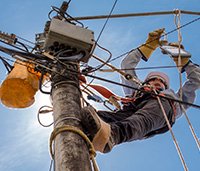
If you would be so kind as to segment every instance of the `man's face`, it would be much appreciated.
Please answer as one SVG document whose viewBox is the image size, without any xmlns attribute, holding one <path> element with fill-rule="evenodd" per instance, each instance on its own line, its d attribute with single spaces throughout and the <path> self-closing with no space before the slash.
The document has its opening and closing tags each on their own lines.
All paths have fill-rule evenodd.
<svg viewBox="0 0 200 171">
<path fill-rule="evenodd" d="M 161 88 L 166 89 L 165 85 L 161 79 L 157 78 L 154 79 L 149 81 L 149 85 L 154 85 L 156 87 L 163 87 Z"/>
</svg>

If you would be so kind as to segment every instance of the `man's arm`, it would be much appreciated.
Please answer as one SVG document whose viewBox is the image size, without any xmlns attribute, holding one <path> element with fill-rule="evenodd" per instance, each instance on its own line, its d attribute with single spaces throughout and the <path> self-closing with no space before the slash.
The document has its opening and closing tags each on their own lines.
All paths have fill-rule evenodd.
<svg viewBox="0 0 200 171">
<path fill-rule="evenodd" d="M 137 75 L 134 68 L 136 68 L 136 67 L 140 61 L 142 57 L 142 54 L 136 49 L 132 51 L 121 61 L 120 67 L 123 71 L 130 74 L 134 77 L 136 76 L 137 78 Z M 127 80 L 121 75 L 120 74 L 121 83 L 123 84 L 137 88 L 138 86 L 139 85 L 135 83 L 135 82 Z M 133 89 L 128 88 L 126 87 L 122 87 L 124 92 L 125 96 L 128 96 L 133 94 L 135 90 Z M 123 70 L 124 69 L 126 70 Z"/>
<path fill-rule="evenodd" d="M 160 40 L 161 35 L 163 34 L 165 29 L 164 28 L 162 29 L 158 29 L 154 31 L 149 33 L 148 36 L 147 41 L 146 39 L 145 44 L 140 45 L 137 49 L 134 50 L 129 52 L 129 53 L 122 61 L 120 67 L 122 69 L 127 69 L 123 71 L 127 72 L 125 73 L 130 73 L 133 77 L 137 77 L 135 70 L 136 67 L 142 58 L 144 61 L 148 61 L 153 52 L 157 49 L 156 48 L 160 46 L 160 44 L 164 44 L 168 42 L 165 40 Z M 121 83 L 123 84 L 137 88 L 138 86 L 138 84 L 137 84 L 132 81 L 130 81 L 126 80 L 122 75 L 121 78 Z M 135 90 L 129 88 L 123 87 L 124 94 L 127 96 L 133 94 Z M 130 70 L 127 70 L 128 69 Z"/>
<path fill-rule="evenodd" d="M 182 100 L 186 102 L 193 103 L 195 102 L 196 94 L 196 90 L 200 89 L 200 69 L 198 65 L 191 62 L 189 62 L 187 66 L 184 68 L 186 73 L 187 77 L 188 80 L 183 84 L 182 89 Z M 177 103 L 176 106 L 177 111 L 177 115 L 176 118 L 179 118 L 182 114 L 183 112 L 181 107 L 179 103 Z M 177 97 L 180 97 L 180 89 L 179 89 L 176 94 Z M 188 105 L 183 105 L 185 110 L 187 110 L 190 106 Z"/>
</svg>

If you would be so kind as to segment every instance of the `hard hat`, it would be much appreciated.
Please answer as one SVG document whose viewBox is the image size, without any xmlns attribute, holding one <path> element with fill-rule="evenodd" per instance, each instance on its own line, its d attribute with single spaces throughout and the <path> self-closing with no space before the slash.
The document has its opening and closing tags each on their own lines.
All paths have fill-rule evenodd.
<svg viewBox="0 0 200 171">
<path fill-rule="evenodd" d="M 164 73 L 156 71 L 153 71 L 149 73 L 146 77 L 144 81 L 145 82 L 146 82 L 151 79 L 154 78 L 158 78 L 162 80 L 165 85 L 166 85 L 167 89 L 169 89 L 169 77 Z"/>
</svg>

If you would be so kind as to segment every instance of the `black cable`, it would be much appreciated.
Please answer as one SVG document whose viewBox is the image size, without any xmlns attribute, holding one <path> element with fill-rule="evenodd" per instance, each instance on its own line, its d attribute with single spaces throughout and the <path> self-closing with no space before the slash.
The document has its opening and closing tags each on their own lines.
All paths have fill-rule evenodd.
<svg viewBox="0 0 200 171">
<path fill-rule="evenodd" d="M 83 87 L 85 88 L 81 90 L 83 91 L 89 87 L 95 79 L 96 78 L 92 78 L 92 79 L 88 84 L 86 81 L 86 87 Z"/>
<path fill-rule="evenodd" d="M 52 20 L 51 16 L 50 18 L 51 13 L 55 10 L 51 10 L 48 14 L 49 21 L 50 20 Z"/>
<path fill-rule="evenodd" d="M 134 68 L 120 69 L 117 70 L 124 70 L 122 71 L 131 70 L 140 70 L 151 69 L 155 69 L 168 68 L 176 68 L 180 66 L 161 66 L 159 67 L 148 67 L 138 68 Z M 102 73 L 103 72 L 106 72 L 107 72 L 107 71 L 104 71 L 103 70 L 102 68 Z M 110 69 L 111 72 L 113 70 L 111 69 Z M 108 69 L 108 72 L 110 71 Z M 101 70 L 100 69 L 100 71 L 101 71 Z"/>
<path fill-rule="evenodd" d="M 69 0 L 68 3 L 68 5 L 71 1 L 72 0 Z"/>
<path fill-rule="evenodd" d="M 92 70 L 85 72 L 80 73 L 82 74 L 86 74 L 97 71 L 98 70 L 107 64 L 110 59 L 111 59 L 112 55 L 112 53 L 108 50 L 102 47 L 98 44 L 96 45 L 110 54 L 109 58 L 102 64 L 101 65 L 94 68 L 95 67 L 91 67 L 94 69 L 90 69 Z"/>
<path fill-rule="evenodd" d="M 86 71 L 88 72 L 83 72 L 80 74 L 84 74 L 82 75 L 97 71 L 98 70 L 108 63 L 112 56 L 112 53 L 108 50 L 102 47 L 98 44 L 98 42 L 102 34 L 109 19 L 114 9 L 117 2 L 117 0 L 114 2 L 114 4 L 107 19 L 102 28 L 96 41 L 95 42 L 95 43 L 90 53 L 90 55 L 91 57 L 96 47 L 97 46 L 104 50 L 110 54 L 109 58 L 101 65 L 96 67 L 96 68 Z"/>
<path fill-rule="evenodd" d="M 4 58 L 0 56 L 0 58 L 2 61 L 8 72 L 9 74 L 14 67 L 8 63 L 5 59 L 2 59 Z"/>
<path fill-rule="evenodd" d="M 179 103 L 186 104 L 184 105 L 188 105 L 198 108 L 200 108 L 200 106 L 195 104 L 190 103 L 182 101 L 172 98 L 164 96 L 157 94 L 155 94 L 151 92 L 147 92 L 144 90 L 143 90 L 133 87 L 123 84 L 109 80 L 95 76 L 87 74 L 84 75 L 90 77 L 101 80 L 102 81 L 108 82 L 113 84 L 122 86 L 136 90 L 143 92 L 149 93 L 149 94 L 163 98 L 170 100 L 175 101 Z M 45 69 L 49 69 L 49 71 L 53 72 L 59 75 L 65 77 L 69 77 L 64 74 L 61 74 L 61 73 L 51 69 L 47 67 L 45 67 Z M 76 73 L 78 72 L 79 74 L 78 70 Z M 72 72 L 74 71 L 69 71 Z M 76 84 L 75 86 L 77 86 Z"/>
<path fill-rule="evenodd" d="M 41 54 L 35 54 L 28 52 L 23 49 L 21 49 L 23 52 L 8 48 L 1 46 L 0 47 L 0 51 L 1 51 L 11 56 L 15 55 L 19 55 L 19 56 L 28 60 L 51 60 L 45 56 Z"/>
<path fill-rule="evenodd" d="M 0 51 L 1 51 L 7 54 L 12 56 L 15 55 L 19 55 L 20 57 L 24 58 L 22 59 L 17 59 L 24 62 L 30 61 L 29 62 L 31 63 L 32 60 L 33 64 L 37 64 L 46 69 L 48 68 L 48 70 L 52 72 L 52 70 L 44 65 L 48 64 L 46 62 L 52 59 L 50 59 L 43 55 L 39 54 L 26 53 L 22 52 L 7 48 L 0 46 Z M 79 71 L 73 70 L 66 67 L 65 70 L 66 73 L 71 74 L 82 74 Z M 57 58 L 57 62 L 61 63 L 60 64 L 65 66 L 65 63 L 64 63 L 58 59 Z M 37 63 L 41 61 L 42 61 L 44 62 L 41 63 Z M 57 73 L 59 73 L 58 71 Z M 26 59 L 24 60 L 23 59 L 24 59 Z M 44 60 L 46 61 L 43 61 Z M 41 66 L 42 65 L 44 66 Z"/>
<path fill-rule="evenodd" d="M 41 74 L 39 82 L 39 89 L 43 94 L 47 94 L 47 95 L 51 94 L 51 92 L 43 91 L 42 88 L 43 81 L 44 75 L 42 71 Z"/>
<path fill-rule="evenodd" d="M 36 44 L 28 40 L 18 36 L 16 36 L 17 38 L 22 39 L 22 40 L 34 45 Z"/>
<path fill-rule="evenodd" d="M 102 34 L 104 30 L 106 25 L 107 25 L 108 20 L 109 20 L 112 13 L 118 0 L 115 0 L 115 1 L 111 10 L 102 28 L 98 36 L 97 40 L 96 40 L 93 48 L 90 54 L 91 55 L 92 55 L 95 49 Z"/>
<path fill-rule="evenodd" d="M 189 105 L 200 109 L 200 106 L 198 105 L 186 102 L 172 98 L 164 96 L 150 92 L 145 92 L 147 91 L 143 90 L 133 87 L 123 84 L 109 80 L 105 79 L 106 78 L 101 78 L 99 77 L 86 74 L 86 76 L 90 77 L 103 81 L 108 82 L 113 84 L 118 85 L 132 89 L 147 93 L 149 93 L 151 95 L 156 96 L 170 100 L 180 103 L 187 105 Z"/>
<path fill-rule="evenodd" d="M 65 20 L 71 23 L 70 20 L 67 20 L 69 19 L 64 16 L 65 15 L 66 15 L 70 18 L 78 23 L 83 27 L 84 27 L 83 23 L 82 23 L 79 21 L 73 18 L 72 16 L 65 12 L 63 14 L 61 13 L 59 8 L 54 6 L 50 7 L 52 8 L 52 11 L 49 12 L 48 16 L 51 21 L 50 14 L 54 11 L 58 13 L 56 14 L 60 14 L 64 19 L 65 17 Z"/>
<path fill-rule="evenodd" d="M 27 52 L 29 52 L 28 48 L 22 43 L 18 41 L 15 42 L 18 43 L 24 47 Z"/>
<path fill-rule="evenodd" d="M 5 44 L 13 47 L 24 52 L 25 52 L 27 51 L 16 46 L 9 44 L 8 43 L 1 40 L 0 41 L 1 42 Z M 2 47 L 2 46 L 1 45 L 1 47 Z"/>
<path fill-rule="evenodd" d="M 108 17 L 107 18 L 105 23 L 104 24 L 103 28 L 102 28 L 96 41 L 96 45 L 99 40 L 104 30 L 106 25 L 107 25 L 108 20 L 109 20 L 112 13 L 115 7 L 118 0 L 115 0 L 114 4 L 110 12 Z"/>
<path fill-rule="evenodd" d="M 0 41 L 1 42 L 12 47 L 16 48 L 17 49 L 25 52 L 29 52 L 28 48 L 33 49 L 34 48 L 28 45 L 26 45 L 25 44 L 18 41 L 17 39 L 15 40 L 14 44 L 10 44 L 6 42 L 1 40 Z M 22 46 L 16 45 L 16 43 L 19 43 Z M 25 50 L 21 48 L 21 46 L 25 48 Z M 29 47 L 27 48 L 27 47 Z"/>
<path fill-rule="evenodd" d="M 129 88 L 135 89 L 135 88 L 125 85 L 118 83 L 108 80 L 98 77 L 94 76 L 88 75 L 88 73 L 84 73 L 85 75 L 91 77 L 105 81 L 119 85 L 128 87 Z M 200 19 L 200 17 L 188 23 L 185 23 L 187 24 L 181 26 L 180 28 L 183 28 L 184 27 Z M 107 63 L 117 59 L 118 57 L 119 59 L 119 56 L 111 60 L 107 60 L 103 65 L 105 65 Z M 179 101 L 177 101 L 182 103 L 185 104 L 185 103 L 189 105 L 198 107 L 200 106 L 184 102 Z M 179 28 L 177 28 L 167 33 L 166 32 L 166 36 L 168 34 L 170 34 L 175 31 L 179 29 Z M 76 73 L 76 74 L 80 72 L 75 71 L 77 72 L 68 69 L 68 71 Z M 128 53 L 132 51 L 132 50 L 122 55 L 120 55 L 120 57 L 123 56 Z M 99 40 L 100 36 L 102 33 L 102 31 L 101 32 L 96 42 Z M 118 0 L 116 0 L 112 10 L 113 10 L 115 5 L 117 1 Z M 95 71 L 99 69 L 101 67 L 97 68 L 96 67 Z M 103 29 L 102 30 L 104 29 L 106 24 L 105 22 Z M 147 43 L 151 43 L 151 42 L 156 40 L 156 39 L 155 40 L 151 40 L 153 41 L 149 42 Z M 178 100 L 175 99 L 170 99 L 176 101 Z M 160 36 L 160 39 L 162 37 L 165 35 L 161 35 L 163 36 Z M 108 20 L 110 18 L 107 18 L 107 22 Z M 133 50 L 135 50 L 134 48 Z M 155 95 L 154 93 L 153 95 Z M 158 37 L 157 40 L 158 38 L 159 39 Z"/>
</svg>

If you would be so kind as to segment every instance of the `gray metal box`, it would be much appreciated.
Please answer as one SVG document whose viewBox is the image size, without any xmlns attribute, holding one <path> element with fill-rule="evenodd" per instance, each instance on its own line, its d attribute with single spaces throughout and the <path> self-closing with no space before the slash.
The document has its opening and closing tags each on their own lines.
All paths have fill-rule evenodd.
<svg viewBox="0 0 200 171">
<path fill-rule="evenodd" d="M 90 30 L 86 29 L 70 23 L 53 18 L 50 25 L 49 31 L 46 37 L 45 44 L 44 42 L 44 47 L 46 47 L 50 46 L 56 41 L 60 43 L 61 44 L 62 43 L 69 46 L 73 48 L 73 47 L 77 48 L 78 51 L 84 51 L 86 55 L 80 60 L 87 63 L 89 59 L 89 53 L 91 52 L 92 48 L 94 45 L 94 32 Z"/>
</svg>

